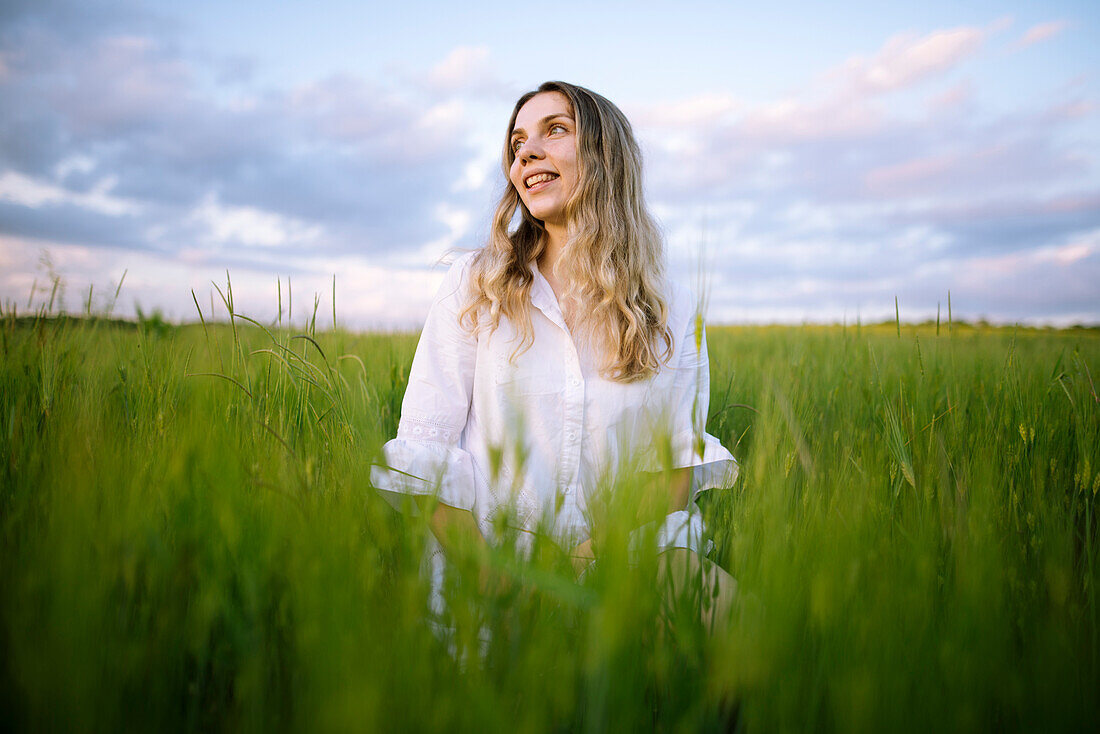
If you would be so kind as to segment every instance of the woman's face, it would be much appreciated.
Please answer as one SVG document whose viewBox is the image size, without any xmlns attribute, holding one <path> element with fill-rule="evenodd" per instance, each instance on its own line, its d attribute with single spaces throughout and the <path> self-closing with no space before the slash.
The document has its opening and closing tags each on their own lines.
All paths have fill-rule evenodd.
<svg viewBox="0 0 1100 734">
<path fill-rule="evenodd" d="M 562 93 L 551 91 L 537 94 L 525 103 L 518 112 L 509 142 L 515 155 L 508 176 L 524 204 L 533 216 L 549 226 L 564 226 L 565 205 L 577 181 L 576 140 L 576 124 L 567 98 Z"/>
</svg>

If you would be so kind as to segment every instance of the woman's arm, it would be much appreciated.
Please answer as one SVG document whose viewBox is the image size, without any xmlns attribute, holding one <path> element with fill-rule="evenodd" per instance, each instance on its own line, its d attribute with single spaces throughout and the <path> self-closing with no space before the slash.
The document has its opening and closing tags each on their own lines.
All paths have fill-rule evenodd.
<svg viewBox="0 0 1100 734">
<path fill-rule="evenodd" d="M 429 526 L 446 553 L 450 555 L 461 546 L 477 548 L 486 546 L 486 542 L 471 511 L 453 507 L 437 501 L 431 496 L 420 495 L 415 497 L 418 507 L 423 514 L 430 511 Z"/>
<path fill-rule="evenodd" d="M 449 559 L 458 559 L 462 553 L 471 553 L 477 566 L 479 590 L 483 594 L 499 593 L 507 589 L 510 584 L 506 577 L 493 570 L 489 562 L 489 547 L 471 511 L 453 507 L 437 501 L 431 496 L 415 496 L 417 504 L 421 512 L 427 514 L 430 510 L 429 527 Z"/>
<path fill-rule="evenodd" d="M 591 537 L 590 537 L 575 547 L 571 553 L 571 559 L 575 573 L 579 576 L 595 558 Z"/>
<path fill-rule="evenodd" d="M 685 509 L 689 501 L 691 486 L 691 467 L 672 469 L 670 483 L 663 491 L 661 487 L 661 474 L 653 474 L 651 478 L 649 496 L 654 497 L 654 501 L 662 507 L 660 497 L 662 493 L 666 493 L 667 499 L 667 514 Z M 575 572 L 579 575 L 596 557 L 591 536 L 574 548 L 571 553 L 571 558 Z"/>
<path fill-rule="evenodd" d="M 691 483 L 691 477 L 692 471 L 690 467 L 675 468 L 672 473 L 669 497 L 669 513 L 675 512 L 686 508 L 690 499 Z"/>
<path fill-rule="evenodd" d="M 383 446 L 385 462 L 372 469 L 372 482 L 397 509 L 401 509 L 403 495 L 436 497 L 445 505 L 470 510 L 476 503 L 476 484 L 472 456 L 461 447 L 461 435 L 470 413 L 477 356 L 477 340 L 459 321 L 469 257 L 457 260 L 446 275 L 430 308 L 409 370 L 396 437 Z"/>
<path fill-rule="evenodd" d="M 690 499 L 692 468 L 687 466 L 672 469 L 666 473 L 645 473 L 647 480 L 644 494 L 646 506 L 639 508 L 639 520 L 648 521 L 648 518 L 670 514 L 684 509 L 688 506 Z"/>
</svg>

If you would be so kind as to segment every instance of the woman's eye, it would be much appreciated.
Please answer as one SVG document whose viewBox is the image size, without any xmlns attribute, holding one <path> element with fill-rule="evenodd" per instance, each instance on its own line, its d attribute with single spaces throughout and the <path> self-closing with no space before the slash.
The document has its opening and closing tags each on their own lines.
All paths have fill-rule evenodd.
<svg viewBox="0 0 1100 734">
<path fill-rule="evenodd" d="M 512 142 L 512 149 L 513 153 L 517 152 L 522 145 L 523 141 L 521 139 L 517 139 Z"/>
<path fill-rule="evenodd" d="M 566 132 L 566 127 L 559 123 L 551 126 L 550 131 L 552 134 L 555 130 L 559 130 L 562 132 Z"/>
</svg>

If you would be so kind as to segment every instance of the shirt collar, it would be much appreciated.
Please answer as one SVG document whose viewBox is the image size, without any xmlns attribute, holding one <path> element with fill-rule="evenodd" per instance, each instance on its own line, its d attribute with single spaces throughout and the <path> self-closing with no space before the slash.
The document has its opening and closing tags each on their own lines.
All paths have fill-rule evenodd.
<svg viewBox="0 0 1100 734">
<path fill-rule="evenodd" d="M 532 260 L 528 263 L 534 278 L 531 289 L 531 303 L 537 308 L 551 321 L 564 331 L 568 332 L 559 303 L 550 285 L 538 268 L 536 262 Z"/>
</svg>

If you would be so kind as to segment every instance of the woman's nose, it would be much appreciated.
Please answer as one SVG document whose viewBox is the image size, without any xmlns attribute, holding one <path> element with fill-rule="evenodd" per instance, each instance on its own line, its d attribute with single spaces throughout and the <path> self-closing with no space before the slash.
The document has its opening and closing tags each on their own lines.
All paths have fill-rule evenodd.
<svg viewBox="0 0 1100 734">
<path fill-rule="evenodd" d="M 542 157 L 542 150 L 537 141 L 528 140 L 523 143 L 520 149 L 519 154 L 520 159 L 525 162 L 532 159 L 538 159 Z"/>
</svg>

